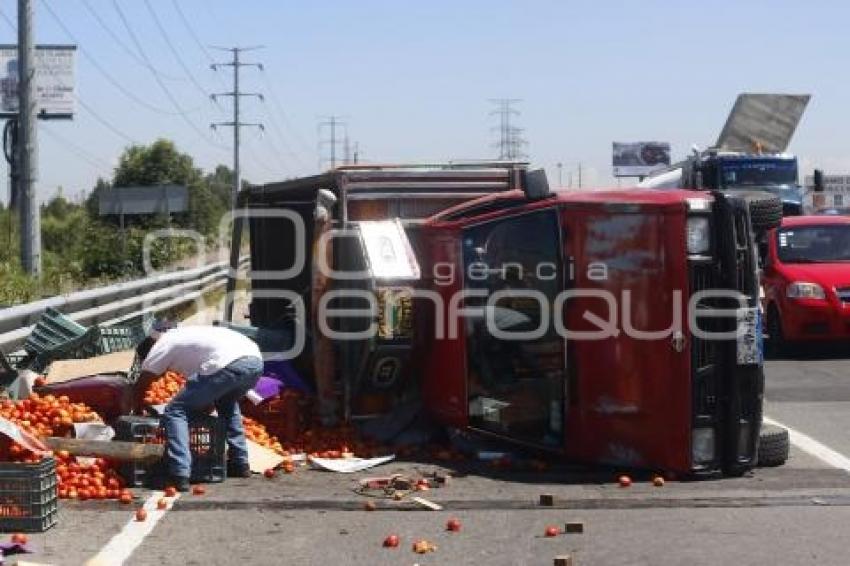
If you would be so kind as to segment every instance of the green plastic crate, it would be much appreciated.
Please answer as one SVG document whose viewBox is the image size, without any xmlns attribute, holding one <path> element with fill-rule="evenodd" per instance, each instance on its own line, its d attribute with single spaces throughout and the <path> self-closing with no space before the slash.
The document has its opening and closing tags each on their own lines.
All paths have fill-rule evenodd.
<svg viewBox="0 0 850 566">
<path fill-rule="evenodd" d="M 47 308 L 35 325 L 33 330 L 27 338 L 23 346 L 25 351 L 36 356 L 46 354 L 68 342 L 79 339 L 85 335 L 89 330 L 53 308 Z"/>
</svg>

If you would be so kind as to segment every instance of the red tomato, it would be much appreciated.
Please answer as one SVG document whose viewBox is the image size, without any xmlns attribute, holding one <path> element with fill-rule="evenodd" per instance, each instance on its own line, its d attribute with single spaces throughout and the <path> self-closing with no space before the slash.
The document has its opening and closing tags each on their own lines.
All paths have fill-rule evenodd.
<svg viewBox="0 0 850 566">
<path fill-rule="evenodd" d="M 627 475 L 621 475 L 618 479 L 619 485 L 624 488 L 629 487 L 632 485 L 632 481 L 630 477 Z"/>
<path fill-rule="evenodd" d="M 447 523 L 447 530 L 451 532 L 459 532 L 461 529 L 461 522 L 456 518 L 450 518 Z"/>
<path fill-rule="evenodd" d="M 276 473 L 276 471 L 272 468 L 271 468 L 264 471 L 264 475 L 265 477 L 270 479 L 275 477 Z"/>
<path fill-rule="evenodd" d="M 383 546 L 387 548 L 397 548 L 400 543 L 400 538 L 396 535 L 388 535 L 383 542 Z"/>
<path fill-rule="evenodd" d="M 11 542 L 16 544 L 25 545 L 28 541 L 28 535 L 21 533 L 14 533 L 11 537 Z"/>
<path fill-rule="evenodd" d="M 546 537 L 554 537 L 559 536 L 560 532 L 558 528 L 554 526 L 549 526 L 545 528 L 545 533 L 544 533 Z"/>
<path fill-rule="evenodd" d="M 135 517 L 136 521 L 142 522 L 146 520 L 147 516 L 147 511 L 143 508 L 138 508 L 135 514 Z"/>
</svg>

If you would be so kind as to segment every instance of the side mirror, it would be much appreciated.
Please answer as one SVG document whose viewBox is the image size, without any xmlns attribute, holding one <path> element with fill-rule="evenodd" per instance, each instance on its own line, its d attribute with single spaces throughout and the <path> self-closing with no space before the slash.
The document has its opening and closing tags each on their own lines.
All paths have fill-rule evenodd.
<svg viewBox="0 0 850 566">
<path fill-rule="evenodd" d="M 526 196 L 530 200 L 537 200 L 549 197 L 551 193 L 545 170 L 540 169 L 525 172 L 525 181 L 523 185 L 523 190 Z"/>
</svg>

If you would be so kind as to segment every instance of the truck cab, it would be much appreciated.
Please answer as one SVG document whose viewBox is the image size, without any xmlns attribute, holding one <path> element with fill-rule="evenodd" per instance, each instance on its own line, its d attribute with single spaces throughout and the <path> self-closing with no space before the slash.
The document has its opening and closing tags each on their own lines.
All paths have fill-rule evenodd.
<svg viewBox="0 0 850 566">
<path fill-rule="evenodd" d="M 787 154 L 751 154 L 735 152 L 710 150 L 699 156 L 692 156 L 683 164 L 681 187 L 699 190 L 715 190 L 724 191 L 730 194 L 760 192 L 770 193 L 782 201 L 783 216 L 794 216 L 801 215 L 803 210 L 803 192 L 799 182 L 797 157 Z"/>
<path fill-rule="evenodd" d="M 762 410 L 763 372 L 756 258 L 747 203 L 724 194 L 687 191 L 630 190 L 587 193 L 558 193 L 531 199 L 519 191 L 488 197 L 450 209 L 428 220 L 420 234 L 422 294 L 415 306 L 418 341 L 412 355 L 421 365 L 423 405 L 438 422 L 541 450 L 551 451 L 576 462 L 669 471 L 698 476 L 742 473 L 755 465 Z"/>
</svg>

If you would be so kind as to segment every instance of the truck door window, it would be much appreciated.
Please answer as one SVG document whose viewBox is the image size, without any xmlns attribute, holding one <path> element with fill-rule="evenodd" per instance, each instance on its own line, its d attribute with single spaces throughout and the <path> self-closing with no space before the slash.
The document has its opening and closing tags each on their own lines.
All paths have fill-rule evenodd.
<svg viewBox="0 0 850 566">
<path fill-rule="evenodd" d="M 472 228 L 463 234 L 464 285 L 467 290 L 485 290 L 487 297 L 466 300 L 466 308 L 476 308 L 477 313 L 466 317 L 467 361 L 470 420 L 473 426 L 539 445 L 561 446 L 564 394 L 564 345 L 551 319 L 552 304 L 563 286 L 559 222 L 555 211 L 548 210 L 524 215 Z M 488 300 L 497 291 L 514 291 L 525 295 Z M 500 335 L 536 331 L 539 337 L 519 339 Z M 545 300 L 526 296 L 534 291 Z"/>
</svg>

